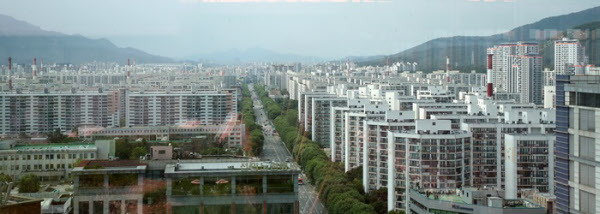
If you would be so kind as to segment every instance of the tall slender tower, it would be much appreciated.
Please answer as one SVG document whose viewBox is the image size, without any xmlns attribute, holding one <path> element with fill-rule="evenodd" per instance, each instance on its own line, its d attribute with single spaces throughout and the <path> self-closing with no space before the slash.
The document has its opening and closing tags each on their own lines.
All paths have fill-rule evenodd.
<svg viewBox="0 0 600 214">
<path fill-rule="evenodd" d="M 450 61 L 449 56 L 447 56 L 446 61 L 446 79 L 449 84 L 450 81 Z"/>
<path fill-rule="evenodd" d="M 127 65 L 126 69 L 127 73 L 127 79 L 131 78 L 130 77 L 130 60 L 128 57 L 127 61 Z"/>
<path fill-rule="evenodd" d="M 10 56 L 8 59 L 8 80 L 9 90 L 13 91 L 11 90 L 13 89 L 12 85 L 12 75 L 11 77 L 12 73 L 11 74 L 12 66 L 12 59 Z"/>
<path fill-rule="evenodd" d="M 33 58 L 32 73 L 32 78 L 35 80 L 37 77 L 37 59 L 35 58 Z"/>
<path fill-rule="evenodd" d="M 347 60 L 347 77 L 351 76 L 350 75 L 350 62 L 348 58 Z"/>
<path fill-rule="evenodd" d="M 487 83 L 487 96 L 491 98 L 492 96 L 493 98 L 493 92 L 492 73 L 493 54 L 488 54 L 487 57 L 487 71 L 486 75 Z"/>
</svg>

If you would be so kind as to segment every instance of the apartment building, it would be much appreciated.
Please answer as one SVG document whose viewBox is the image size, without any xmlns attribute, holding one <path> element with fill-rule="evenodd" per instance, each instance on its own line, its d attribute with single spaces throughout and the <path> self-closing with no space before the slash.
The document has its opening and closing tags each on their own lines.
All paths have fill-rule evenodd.
<svg viewBox="0 0 600 214">
<path fill-rule="evenodd" d="M 416 95 L 417 99 L 422 100 L 433 100 L 437 103 L 451 103 L 456 97 L 454 93 L 448 90 L 444 89 L 440 86 L 428 86 L 427 90 L 418 90 Z"/>
<path fill-rule="evenodd" d="M 495 186 L 501 190 L 503 182 L 502 169 L 505 139 L 507 134 L 538 135 L 549 135 L 552 139 L 556 125 L 554 122 L 554 113 L 552 110 L 534 109 L 517 109 L 507 108 L 507 110 L 499 112 L 502 117 L 498 121 L 494 120 L 483 121 L 467 122 L 461 124 L 461 129 L 472 133 L 472 153 L 473 179 L 470 186 L 479 187 L 488 187 Z M 545 143 L 531 144 L 533 150 L 537 152 L 549 149 L 550 142 Z M 549 190 L 549 179 L 550 172 L 543 179 L 546 187 L 539 190 Z M 535 161 L 542 161 L 538 164 L 549 164 L 550 159 L 539 159 Z"/>
<path fill-rule="evenodd" d="M 8 92 L 0 92 L 0 136 L 8 137 L 11 136 L 28 135 L 37 136 L 52 132 L 58 129 L 65 132 L 82 125 L 93 125 L 103 127 L 112 127 L 119 124 L 119 100 L 117 91 L 106 91 L 101 88 L 94 91 L 80 91 L 74 88 L 70 92 L 60 91 L 51 91 L 45 88 L 43 92 L 25 91 L 19 90 Z"/>
<path fill-rule="evenodd" d="M 180 124 L 188 122 L 194 122 L 200 124 L 223 124 L 236 117 L 237 111 L 237 95 L 235 90 L 229 91 L 222 90 L 216 91 L 140 91 L 131 91 L 126 94 L 126 117 L 125 119 L 127 127 L 144 126 L 160 126 Z"/>
<path fill-rule="evenodd" d="M 383 120 L 372 119 L 363 121 L 364 125 L 363 139 L 363 156 L 362 160 L 363 172 L 363 183 L 364 191 L 367 192 L 387 187 L 388 170 L 387 165 L 388 158 L 387 139 L 387 135 L 388 131 L 406 131 L 415 129 L 414 116 L 414 112 L 410 111 L 387 111 Z"/>
<path fill-rule="evenodd" d="M 344 136 L 344 154 L 343 158 L 345 171 L 348 171 L 359 166 L 363 163 L 363 152 L 364 140 L 363 142 L 365 128 L 363 122 L 366 120 L 383 120 L 387 111 L 389 111 L 387 104 L 378 104 L 366 103 L 363 109 L 357 112 L 351 112 L 345 113 Z"/>
<path fill-rule="evenodd" d="M 452 130 L 450 121 L 440 120 L 416 120 L 414 130 L 393 132 L 389 130 L 387 135 L 388 145 L 388 155 L 387 159 L 388 173 L 387 185 L 388 193 L 388 210 L 405 209 L 409 206 L 408 192 L 412 186 L 416 186 L 420 188 L 447 189 L 454 189 L 468 185 L 470 179 L 470 151 L 471 133 L 460 130 Z"/>
<path fill-rule="evenodd" d="M 598 86 L 600 82 L 600 76 L 586 75 L 571 76 L 557 75 L 556 95 L 557 127 L 556 148 L 555 152 L 556 158 L 556 179 L 557 213 L 600 213 L 600 197 L 597 197 L 600 178 L 597 174 L 600 161 L 597 151 L 600 147 L 597 141 L 599 137 L 599 123 L 600 91 Z"/>
<path fill-rule="evenodd" d="M 585 55 L 585 49 L 577 39 L 564 38 L 554 42 L 554 67 L 555 75 L 568 75 L 574 72 L 576 67 L 584 67 L 587 63 L 588 59 Z"/>
<path fill-rule="evenodd" d="M 510 159 L 504 158 L 505 165 L 504 170 L 511 170 L 510 173 L 505 172 L 505 186 L 507 190 L 511 187 L 516 187 L 515 194 L 517 190 L 532 189 L 541 192 L 554 194 L 554 181 L 555 163 L 554 158 L 555 136 L 547 134 L 505 134 L 505 142 L 504 147 L 505 155 L 512 151 L 514 158 Z M 508 166 L 507 162 L 512 163 L 512 167 Z M 509 184 L 511 180 L 515 184 Z"/>
<path fill-rule="evenodd" d="M 542 104 L 542 84 L 543 79 L 542 72 L 542 58 L 539 54 L 539 46 L 537 43 L 518 42 L 514 43 L 507 43 L 495 46 L 487 49 L 488 55 L 492 55 L 492 82 L 497 91 L 520 94 L 520 103 L 529 103 Z"/>
<path fill-rule="evenodd" d="M 313 120 L 311 128 L 311 140 L 319 143 L 326 148 L 330 146 L 330 140 L 331 132 L 330 134 L 331 114 L 331 107 L 342 107 L 347 106 L 348 100 L 347 98 L 334 97 L 314 98 L 312 100 L 312 104 L 311 117 Z"/>
</svg>

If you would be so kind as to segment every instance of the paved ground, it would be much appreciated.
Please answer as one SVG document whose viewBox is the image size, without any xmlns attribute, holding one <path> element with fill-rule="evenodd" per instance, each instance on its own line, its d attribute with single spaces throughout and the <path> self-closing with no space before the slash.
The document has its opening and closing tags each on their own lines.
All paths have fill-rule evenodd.
<svg viewBox="0 0 600 214">
<path fill-rule="evenodd" d="M 261 155 L 261 159 L 265 160 L 280 161 L 294 161 L 290 153 L 285 147 L 284 143 L 277 137 L 272 134 L 274 127 L 271 121 L 269 121 L 263 108 L 260 100 L 256 95 L 252 86 L 253 85 L 249 85 L 254 105 L 254 112 L 256 117 L 257 123 L 263 126 L 265 137 L 265 141 L 262 154 Z M 307 182 L 307 178 L 303 174 L 299 176 L 305 181 L 305 185 L 299 185 L 299 193 L 300 213 L 305 214 L 324 214 L 328 212 L 318 198 L 317 190 Z"/>
</svg>

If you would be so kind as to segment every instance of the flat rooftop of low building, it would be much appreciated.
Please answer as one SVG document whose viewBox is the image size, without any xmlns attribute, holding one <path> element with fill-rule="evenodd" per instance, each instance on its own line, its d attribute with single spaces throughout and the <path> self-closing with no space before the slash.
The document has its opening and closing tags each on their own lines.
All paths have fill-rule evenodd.
<svg viewBox="0 0 600 214">
<path fill-rule="evenodd" d="M 300 167 L 296 163 L 290 162 L 277 162 L 255 161 L 250 161 L 246 162 L 207 162 L 185 163 L 168 164 L 165 168 L 165 174 L 191 174 L 230 173 L 236 174 L 241 173 L 267 172 L 282 173 L 300 173 Z"/>
<path fill-rule="evenodd" d="M 292 164 L 281 162 L 215 162 L 211 163 L 179 163 L 177 171 L 181 171 L 210 170 L 241 170 L 249 168 L 266 169 L 271 169 L 269 168 L 278 169 L 291 169 L 294 167 L 290 165 Z"/>
<path fill-rule="evenodd" d="M 146 164 L 139 162 L 141 161 L 133 160 L 82 160 L 78 166 L 79 167 L 92 167 L 113 168 L 134 167 L 141 166 L 145 166 Z"/>
<path fill-rule="evenodd" d="M 146 172 L 147 165 L 136 160 L 83 160 L 79 165 L 72 170 L 71 173 L 76 174 L 103 174 L 110 173 L 141 173 Z"/>
<path fill-rule="evenodd" d="M 81 149 L 96 148 L 96 145 L 92 144 L 79 142 L 80 143 L 59 144 L 29 144 L 21 145 L 17 144 L 13 149 L 18 150 L 46 150 L 53 149 L 51 150 L 62 149 L 71 149 L 69 150 L 77 149 Z"/>
<path fill-rule="evenodd" d="M 426 194 L 428 193 L 423 193 L 413 190 L 411 194 L 415 193 L 432 200 L 446 201 L 454 203 L 471 204 L 471 203 L 466 201 L 459 195 L 457 193 L 458 190 L 450 190 L 446 192 L 440 191 L 442 192 L 437 192 Z M 503 208 L 540 208 L 540 206 L 527 200 L 523 199 L 503 199 Z M 495 197 L 500 198 L 504 198 L 498 194 L 501 194 L 497 192 L 486 197 L 487 198 Z M 471 190 L 475 192 L 479 191 L 472 188 L 465 188 L 465 190 Z M 473 192 L 470 193 L 473 194 Z"/>
<path fill-rule="evenodd" d="M 428 198 L 436 200 L 448 201 L 456 203 L 466 203 L 460 196 L 451 194 L 432 194 L 428 196 L 430 197 Z M 435 197 L 437 196 L 438 198 Z"/>
</svg>

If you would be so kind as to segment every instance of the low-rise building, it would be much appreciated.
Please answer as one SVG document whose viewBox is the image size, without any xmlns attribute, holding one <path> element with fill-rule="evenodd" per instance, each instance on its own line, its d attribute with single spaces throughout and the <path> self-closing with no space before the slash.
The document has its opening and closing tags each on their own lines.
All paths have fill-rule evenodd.
<svg viewBox="0 0 600 214">
<path fill-rule="evenodd" d="M 93 160 L 82 162 L 71 171 L 74 181 L 73 189 L 74 193 L 73 202 L 73 209 L 75 214 L 84 213 L 142 213 L 143 209 L 144 177 L 146 170 L 146 165 L 139 162 L 126 160 L 118 161 Z"/>
<path fill-rule="evenodd" d="M 67 178 L 74 164 L 79 160 L 108 159 L 114 157 L 114 148 L 115 144 L 114 140 L 98 140 L 93 143 L 46 144 L 21 144 L 11 140 L 0 141 L 0 172 L 18 178 L 24 175 L 31 174 L 35 174 L 43 180 L 61 180 Z"/>
<path fill-rule="evenodd" d="M 167 165 L 164 174 L 167 186 L 168 213 L 192 212 L 197 213 L 292 213 L 299 214 L 298 189 L 298 176 L 301 171 L 298 165 L 294 163 L 254 162 L 230 162 L 214 163 L 180 163 Z"/>
<path fill-rule="evenodd" d="M 422 214 L 431 213 L 470 213 L 477 214 L 481 213 L 500 214 L 541 214 L 545 213 L 545 208 L 524 199 L 504 199 L 501 194 L 502 190 L 477 189 L 471 188 L 463 188 L 465 189 L 436 191 L 418 191 L 414 189 L 410 189 L 409 194 L 409 207 L 406 212 Z"/>
</svg>

